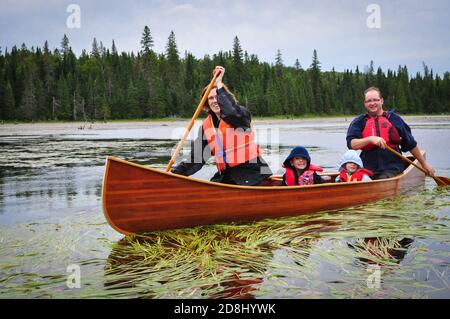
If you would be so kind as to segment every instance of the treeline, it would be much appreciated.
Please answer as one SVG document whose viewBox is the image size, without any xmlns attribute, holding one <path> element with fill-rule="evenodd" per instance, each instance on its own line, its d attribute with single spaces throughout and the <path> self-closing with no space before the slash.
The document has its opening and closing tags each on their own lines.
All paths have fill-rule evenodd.
<svg viewBox="0 0 450 319">
<path fill-rule="evenodd" d="M 153 51 L 153 39 L 147 25 L 142 33 L 141 50 L 137 53 L 118 53 L 114 41 L 109 49 L 94 38 L 90 52 L 83 50 L 78 58 L 70 48 L 68 36 L 64 35 L 59 48 L 51 51 L 46 41 L 42 48 L 27 48 L 24 43 L 20 49 L 15 46 L 10 49 L 0 50 L 0 120 L 32 121 L 37 120 L 93 120 L 186 117 L 192 116 L 200 98 L 201 89 L 209 82 L 215 65 L 223 65 L 226 69 L 224 81 L 237 96 L 240 104 L 248 107 L 254 116 L 282 116 L 355 114 L 363 111 L 362 94 L 365 88 L 374 85 L 380 87 L 384 95 L 387 108 L 394 108 L 402 114 L 413 113 L 448 113 L 450 109 L 450 75 L 447 71 L 442 78 L 424 64 L 422 73 L 410 75 L 406 66 L 399 66 L 398 70 L 385 73 L 378 67 L 376 71 L 372 62 L 362 71 L 357 68 L 343 72 L 323 71 L 315 49 L 311 64 L 304 69 L 298 60 L 293 66 L 285 66 L 279 49 L 273 64 L 259 61 L 258 56 L 245 52 L 236 36 L 231 50 L 198 59 L 187 51 L 181 57 L 173 31 L 169 35 L 164 54 Z"/>
</svg>

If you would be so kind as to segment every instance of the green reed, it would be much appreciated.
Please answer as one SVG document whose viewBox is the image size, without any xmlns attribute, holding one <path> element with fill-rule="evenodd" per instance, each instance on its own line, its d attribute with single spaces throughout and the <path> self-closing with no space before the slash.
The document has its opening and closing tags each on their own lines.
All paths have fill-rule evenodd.
<svg viewBox="0 0 450 319">
<path fill-rule="evenodd" d="M 57 223 L 21 225 L 10 228 L 2 227 L 0 242 L 0 298 L 22 297 L 39 298 L 235 298 L 262 297 L 289 298 L 421 298 L 438 294 L 449 296 L 448 265 L 450 258 L 449 236 L 450 200 L 448 188 L 415 192 L 359 207 L 310 215 L 266 220 L 243 224 L 234 223 L 165 231 L 122 237 L 108 226 L 100 212 L 83 212 L 66 218 Z M 82 289 L 68 289 L 65 283 L 67 278 L 66 265 L 74 263 L 80 265 L 82 272 Z M 367 281 L 372 269 L 380 269 L 380 287 L 374 289 L 368 286 Z"/>
</svg>

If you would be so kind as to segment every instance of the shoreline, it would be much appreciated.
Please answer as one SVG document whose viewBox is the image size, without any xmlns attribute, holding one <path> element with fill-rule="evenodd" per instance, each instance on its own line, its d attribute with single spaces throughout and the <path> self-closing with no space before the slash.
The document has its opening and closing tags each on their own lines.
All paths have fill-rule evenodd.
<svg viewBox="0 0 450 319">
<path fill-rule="evenodd" d="M 107 122 L 100 121 L 96 122 L 46 122 L 24 123 L 4 123 L 0 124 L 0 136 L 6 136 L 38 134 L 44 135 L 59 134 L 78 134 L 95 130 L 141 129 L 152 128 L 161 126 L 177 128 L 186 127 L 191 119 L 178 119 L 176 120 L 162 120 L 158 121 L 152 120 L 113 121 Z M 277 118 L 269 119 L 264 118 L 260 119 L 256 118 L 252 121 L 252 125 L 289 125 L 296 124 L 300 125 L 307 124 L 333 124 L 340 125 L 349 124 L 355 116 L 350 116 L 325 117 L 309 118 L 303 118 L 281 119 Z M 408 124 L 440 122 L 450 124 L 450 115 L 415 115 L 409 116 L 401 116 Z"/>
</svg>

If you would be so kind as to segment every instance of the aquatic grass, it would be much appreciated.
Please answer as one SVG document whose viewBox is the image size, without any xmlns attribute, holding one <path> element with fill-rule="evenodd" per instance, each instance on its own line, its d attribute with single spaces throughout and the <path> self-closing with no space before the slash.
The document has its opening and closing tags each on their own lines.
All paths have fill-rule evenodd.
<svg viewBox="0 0 450 319">
<path fill-rule="evenodd" d="M 122 237 L 113 231 L 98 212 L 80 212 L 54 223 L 37 223 L 8 228 L 1 225 L 0 266 L 0 298 L 24 297 L 29 298 L 245 298 L 254 297 L 301 298 L 418 298 L 449 293 L 448 268 L 450 258 L 449 209 L 450 205 L 448 190 L 425 190 L 358 207 L 316 214 L 245 223 L 235 223 L 156 232 Z M 67 277 L 66 266 L 75 263 L 82 268 L 82 289 L 68 289 L 65 284 Z M 375 290 L 367 286 L 370 265 L 380 265 L 381 287 Z M 440 245 L 438 249 L 428 243 L 430 239 Z"/>
<path fill-rule="evenodd" d="M 146 262 L 151 262 L 153 258 L 157 258 L 156 268 L 173 268 L 169 277 L 192 284 L 196 282 L 201 283 L 196 289 L 206 282 L 213 283 L 222 277 L 222 283 L 227 282 L 226 277 L 234 273 L 246 274 L 250 279 L 271 276 L 265 269 L 268 265 L 279 269 L 292 270 L 295 266 L 272 262 L 274 248 L 282 248 L 289 252 L 288 259 L 296 261 L 303 266 L 308 262 L 308 251 L 294 247 L 307 241 L 324 237 L 332 241 L 359 236 L 363 233 L 380 239 L 374 244 L 361 239 L 352 244 L 359 249 L 349 252 L 348 247 L 340 247 L 339 252 L 346 250 L 348 254 L 342 254 L 343 258 L 336 258 L 336 254 L 325 250 L 319 254 L 322 263 L 327 262 L 332 265 L 340 264 L 345 265 L 344 259 L 357 258 L 383 264 L 384 271 L 398 267 L 397 260 L 393 259 L 390 250 L 407 251 L 398 242 L 406 235 L 419 236 L 430 231 L 435 236 L 449 224 L 447 219 L 441 224 L 434 224 L 438 219 L 430 212 L 428 217 L 423 210 L 409 211 L 407 220 L 403 212 L 395 210 L 396 206 L 383 203 L 381 207 L 389 207 L 388 211 L 379 212 L 379 207 L 369 205 L 361 211 L 357 208 L 313 216 L 287 218 L 239 225 L 218 225 L 187 230 L 168 231 L 162 233 L 155 233 L 145 245 L 155 250 L 148 256 L 149 248 L 143 248 L 141 244 L 132 246 L 144 253 Z M 168 262 L 165 258 L 171 258 L 190 262 L 197 265 L 187 271 L 175 261 Z M 442 232 L 442 238 L 448 237 L 448 232 Z M 366 218 L 366 214 L 372 214 L 368 223 Z M 429 202 L 422 202 L 425 206 L 429 206 Z M 303 272 L 301 278 L 308 278 Z M 399 238 L 399 228 L 403 231 Z M 183 268 L 183 273 L 176 271 Z M 334 241 L 334 251 L 337 245 Z M 345 273 L 345 266 L 341 270 Z M 351 278 L 352 273 L 347 271 Z M 425 226 L 422 219 L 426 220 Z M 430 224 L 434 229 L 429 229 Z"/>
</svg>

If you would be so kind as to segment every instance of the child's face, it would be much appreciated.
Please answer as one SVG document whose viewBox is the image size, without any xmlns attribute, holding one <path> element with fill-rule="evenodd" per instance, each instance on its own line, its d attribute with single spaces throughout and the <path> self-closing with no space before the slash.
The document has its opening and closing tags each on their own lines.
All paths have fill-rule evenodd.
<svg viewBox="0 0 450 319">
<path fill-rule="evenodd" d="M 353 173 L 357 171 L 359 167 L 357 164 L 350 162 L 348 163 L 346 163 L 345 168 L 349 173 Z"/>
<path fill-rule="evenodd" d="M 301 157 L 294 157 L 290 162 L 293 167 L 299 170 L 302 170 L 306 168 L 307 164 L 307 160 L 305 158 Z"/>
</svg>

